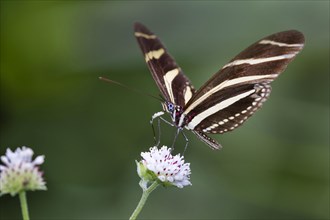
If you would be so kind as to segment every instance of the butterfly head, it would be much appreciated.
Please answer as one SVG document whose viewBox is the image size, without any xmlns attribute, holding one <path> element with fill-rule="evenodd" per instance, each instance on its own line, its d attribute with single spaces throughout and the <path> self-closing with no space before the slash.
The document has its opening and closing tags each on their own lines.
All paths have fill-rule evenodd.
<svg viewBox="0 0 330 220">
<path fill-rule="evenodd" d="M 171 116 L 173 123 L 175 123 L 177 125 L 179 124 L 180 116 L 182 115 L 183 111 L 182 107 L 173 103 L 166 101 L 163 103 L 162 104 L 163 110 L 169 113 Z"/>
</svg>

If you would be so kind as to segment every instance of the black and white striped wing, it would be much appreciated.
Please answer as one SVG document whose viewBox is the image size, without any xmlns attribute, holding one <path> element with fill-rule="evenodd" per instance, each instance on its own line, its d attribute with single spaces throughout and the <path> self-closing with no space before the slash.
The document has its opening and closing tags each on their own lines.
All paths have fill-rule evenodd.
<svg viewBox="0 0 330 220">
<path fill-rule="evenodd" d="M 183 113 L 188 120 L 186 124 L 186 128 L 192 130 L 196 135 L 213 148 L 221 147 L 213 140 L 205 135 L 205 133 L 224 133 L 232 130 L 239 126 L 257 110 L 268 97 L 271 91 L 270 83 L 281 73 L 285 70 L 287 66 L 303 48 L 304 44 L 304 36 L 299 31 L 291 30 L 274 34 L 260 40 L 246 49 L 234 58 L 220 70 L 199 89 L 188 102 L 184 109 Z"/>
<path fill-rule="evenodd" d="M 135 23 L 134 26 L 135 36 L 142 51 L 144 55 L 145 59 L 153 78 L 162 94 L 164 96 L 165 100 L 180 106 L 184 106 L 191 98 L 195 91 L 190 81 L 183 73 L 181 69 L 167 51 L 160 41 L 159 38 L 150 31 L 143 25 L 140 23 Z"/>
</svg>

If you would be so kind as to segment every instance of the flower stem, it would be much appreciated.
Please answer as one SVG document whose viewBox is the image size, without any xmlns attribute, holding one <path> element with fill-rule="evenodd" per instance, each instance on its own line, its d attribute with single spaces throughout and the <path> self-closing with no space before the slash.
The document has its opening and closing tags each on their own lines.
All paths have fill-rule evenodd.
<svg viewBox="0 0 330 220">
<path fill-rule="evenodd" d="M 22 212 L 23 220 L 29 220 L 28 208 L 26 196 L 26 192 L 25 191 L 21 191 L 19 194 L 19 196 L 21 207 Z"/>
<path fill-rule="evenodd" d="M 157 181 L 154 181 L 148 188 L 144 189 L 143 188 L 143 193 L 141 198 L 136 208 L 129 219 L 130 220 L 135 220 L 141 211 L 144 206 L 147 199 L 151 192 L 155 189 L 156 189 L 159 184 Z"/>
</svg>

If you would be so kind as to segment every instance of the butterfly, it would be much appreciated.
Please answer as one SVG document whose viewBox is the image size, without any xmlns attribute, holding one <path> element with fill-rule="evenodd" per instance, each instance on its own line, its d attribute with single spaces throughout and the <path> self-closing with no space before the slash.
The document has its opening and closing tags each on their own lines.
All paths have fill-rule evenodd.
<svg viewBox="0 0 330 220">
<path fill-rule="evenodd" d="M 226 64 L 207 81 L 199 90 L 195 90 L 191 82 L 168 52 L 157 36 L 140 23 L 134 23 L 134 34 L 143 53 L 145 61 L 164 99 L 162 105 L 164 111 L 155 114 L 152 119 L 160 116 L 166 112 L 170 114 L 173 123 L 180 131 L 184 128 L 193 132 L 200 140 L 204 142 L 213 149 L 220 149 L 221 145 L 206 134 L 222 134 L 233 130 L 241 125 L 260 108 L 270 95 L 271 89 L 270 83 L 275 79 L 285 70 L 288 65 L 304 47 L 304 37 L 301 32 L 294 30 L 285 31 L 273 34 L 262 39 L 253 44 L 244 50 Z"/>
</svg>

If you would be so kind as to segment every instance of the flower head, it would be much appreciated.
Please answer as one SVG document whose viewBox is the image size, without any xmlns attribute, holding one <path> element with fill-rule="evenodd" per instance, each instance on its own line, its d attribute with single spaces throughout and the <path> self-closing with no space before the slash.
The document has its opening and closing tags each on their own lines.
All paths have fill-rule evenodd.
<svg viewBox="0 0 330 220">
<path fill-rule="evenodd" d="M 13 152 L 8 148 L 5 156 L 1 156 L 1 160 L 4 165 L 0 165 L 0 195 L 9 193 L 13 196 L 18 193 L 22 191 L 33 190 L 46 190 L 45 183 L 42 176 L 44 174 L 37 167 L 44 162 L 44 156 L 38 156 L 32 161 L 33 152 L 32 149 L 23 146 L 22 148 L 18 148 Z"/>
<path fill-rule="evenodd" d="M 149 152 L 142 152 L 141 155 L 143 159 L 137 163 L 138 173 L 142 180 L 146 183 L 150 181 L 160 181 L 163 185 L 168 186 L 175 186 L 181 188 L 188 185 L 191 185 L 190 178 L 191 171 L 190 168 L 190 163 L 184 163 L 183 156 L 180 156 L 180 154 L 176 155 L 175 156 L 171 155 L 171 148 L 167 148 L 166 146 L 161 147 L 163 148 L 152 147 Z"/>
</svg>

